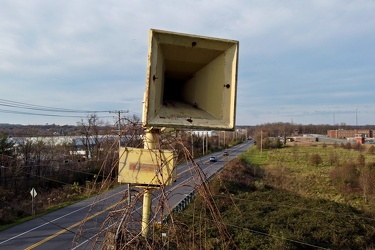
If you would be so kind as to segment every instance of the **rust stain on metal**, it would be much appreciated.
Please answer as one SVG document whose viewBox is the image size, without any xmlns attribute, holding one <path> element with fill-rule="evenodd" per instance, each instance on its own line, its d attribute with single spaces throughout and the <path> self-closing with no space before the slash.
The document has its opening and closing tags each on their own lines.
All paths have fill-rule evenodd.
<svg viewBox="0 0 375 250">
<path fill-rule="evenodd" d="M 151 171 L 158 170 L 158 166 L 153 164 L 136 163 L 130 163 L 129 166 L 129 170 L 133 170 L 146 171 Z"/>
</svg>

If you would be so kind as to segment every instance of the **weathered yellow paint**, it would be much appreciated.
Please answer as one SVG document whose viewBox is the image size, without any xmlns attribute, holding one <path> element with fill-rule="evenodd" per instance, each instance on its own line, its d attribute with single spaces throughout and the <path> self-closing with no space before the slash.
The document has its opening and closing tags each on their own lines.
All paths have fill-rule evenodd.
<svg viewBox="0 0 375 250">
<path fill-rule="evenodd" d="M 125 148 L 121 147 L 119 155 L 119 167 L 118 182 L 139 185 L 172 185 L 176 177 L 176 173 L 174 152 L 171 150 L 157 150 L 138 148 Z"/>
<path fill-rule="evenodd" d="M 147 238 L 148 233 L 149 229 L 149 220 L 151 212 L 152 193 L 153 192 L 149 189 L 145 189 L 143 200 L 142 220 L 142 236 L 146 238 Z"/>
<path fill-rule="evenodd" d="M 142 120 L 145 127 L 173 127 L 233 130 L 235 125 L 236 94 L 237 88 L 238 41 L 206 37 L 156 30 L 150 30 L 146 86 L 143 116 Z"/>
</svg>

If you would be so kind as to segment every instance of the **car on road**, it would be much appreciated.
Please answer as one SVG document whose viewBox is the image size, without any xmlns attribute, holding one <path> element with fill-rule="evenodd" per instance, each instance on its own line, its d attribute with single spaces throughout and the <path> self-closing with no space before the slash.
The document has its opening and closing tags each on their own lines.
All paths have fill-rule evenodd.
<svg viewBox="0 0 375 250">
<path fill-rule="evenodd" d="M 215 156 L 211 156 L 210 158 L 210 162 L 216 162 L 217 160 Z"/>
<path fill-rule="evenodd" d="M 223 154 L 223 156 L 228 156 L 228 152 L 226 150 Z"/>
</svg>

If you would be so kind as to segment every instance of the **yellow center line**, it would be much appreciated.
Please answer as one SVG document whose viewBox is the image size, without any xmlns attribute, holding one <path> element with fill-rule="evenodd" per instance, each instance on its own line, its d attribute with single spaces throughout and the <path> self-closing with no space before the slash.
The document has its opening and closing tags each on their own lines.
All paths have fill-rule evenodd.
<svg viewBox="0 0 375 250">
<path fill-rule="evenodd" d="M 124 202 L 124 201 L 119 202 L 121 203 L 117 203 L 101 211 L 86 218 L 85 219 L 74 224 L 44 239 L 26 248 L 25 249 L 25 250 L 29 250 L 33 249 L 38 246 L 39 246 L 48 241 L 78 226 L 84 221 L 86 221 L 90 220 L 95 217 L 107 211 Z"/>
</svg>

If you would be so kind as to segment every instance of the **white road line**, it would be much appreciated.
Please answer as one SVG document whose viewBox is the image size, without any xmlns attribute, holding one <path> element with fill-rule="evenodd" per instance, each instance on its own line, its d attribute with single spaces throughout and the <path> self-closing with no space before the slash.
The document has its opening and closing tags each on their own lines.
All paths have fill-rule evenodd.
<svg viewBox="0 0 375 250">
<path fill-rule="evenodd" d="M 69 213 L 54 219 L 43 224 L 33 228 L 20 234 L 14 236 L 8 239 L 1 242 L 0 241 L 0 245 L 15 239 L 28 233 L 40 228 L 58 220 L 68 216 L 70 215 L 86 208 L 94 205 L 100 202 L 110 198 L 120 193 L 121 192 L 118 192 L 114 194 L 97 201 L 98 202 L 92 203 L 73 211 Z M 38 218 L 41 219 L 43 218 Z"/>
</svg>

